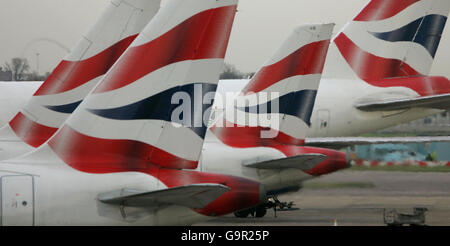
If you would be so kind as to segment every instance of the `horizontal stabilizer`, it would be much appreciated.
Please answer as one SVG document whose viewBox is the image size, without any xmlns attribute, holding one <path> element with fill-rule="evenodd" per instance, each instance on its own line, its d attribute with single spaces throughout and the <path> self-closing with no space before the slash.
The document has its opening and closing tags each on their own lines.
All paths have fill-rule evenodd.
<svg viewBox="0 0 450 246">
<path fill-rule="evenodd" d="M 338 149 L 356 145 L 382 144 L 386 144 L 393 143 L 391 144 L 412 143 L 419 143 L 442 142 L 450 142 L 450 136 L 440 136 L 436 137 L 432 136 L 425 136 L 421 137 L 339 137 L 331 138 L 333 137 L 325 138 L 312 138 L 306 139 L 305 145 L 310 146 L 326 148 Z"/>
<path fill-rule="evenodd" d="M 403 99 L 384 101 L 379 102 L 361 103 L 355 106 L 359 110 L 371 112 L 376 111 L 389 111 L 406 109 L 411 108 L 421 108 L 440 109 L 445 110 L 450 108 L 450 94 L 443 94 L 441 95 L 437 95 L 408 99 Z"/>
<path fill-rule="evenodd" d="M 304 171 L 309 170 L 313 168 L 320 163 L 326 159 L 327 159 L 327 156 L 322 154 L 303 154 L 303 155 L 271 160 L 259 162 L 249 161 L 246 163 L 244 163 L 244 166 L 252 168 L 265 169 L 288 169 L 290 168 L 304 170 Z"/>
<path fill-rule="evenodd" d="M 112 204 L 135 207 L 156 207 L 168 205 L 178 205 L 195 209 L 205 207 L 222 195 L 230 190 L 230 188 L 226 186 L 218 184 L 193 184 L 193 185 L 171 188 L 149 192 L 145 192 L 129 189 L 123 189 L 101 194 L 99 196 L 99 200 L 105 203 Z"/>
</svg>

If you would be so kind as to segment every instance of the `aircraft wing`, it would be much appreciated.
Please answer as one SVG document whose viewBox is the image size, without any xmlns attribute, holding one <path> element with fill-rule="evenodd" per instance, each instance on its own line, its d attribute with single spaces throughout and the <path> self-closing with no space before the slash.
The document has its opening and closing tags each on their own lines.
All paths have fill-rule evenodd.
<svg viewBox="0 0 450 246">
<path fill-rule="evenodd" d="M 392 143 L 418 143 L 441 142 L 450 142 L 450 136 L 425 136 L 423 137 L 341 137 L 313 138 L 309 138 L 305 140 L 305 145 L 310 146 L 326 148 L 338 149 L 347 147 L 355 145 L 383 144 Z"/>
<path fill-rule="evenodd" d="M 309 170 L 313 168 L 320 163 L 326 159 L 327 159 L 327 155 L 317 154 L 305 154 L 296 156 L 278 159 L 261 161 L 257 160 L 251 160 L 244 163 L 244 166 L 253 168 L 264 169 L 286 169 L 291 168 L 303 170 Z"/>
<path fill-rule="evenodd" d="M 360 103 L 354 106 L 359 110 L 371 112 L 376 111 L 389 111 L 406 109 L 411 108 L 420 108 L 441 109 L 443 110 L 450 109 L 450 94 L 443 94 L 441 95 L 437 95 L 421 97 L 417 98 L 388 100 L 387 101 Z"/>
<path fill-rule="evenodd" d="M 178 205 L 194 209 L 199 208 L 203 208 L 215 200 L 223 194 L 229 191 L 231 189 L 226 186 L 218 184 L 192 184 L 194 185 L 184 186 L 149 192 L 145 192 L 129 189 L 123 189 L 101 194 L 99 196 L 99 200 L 104 203 L 128 206 L 141 207 L 155 207 L 167 205 Z"/>
</svg>

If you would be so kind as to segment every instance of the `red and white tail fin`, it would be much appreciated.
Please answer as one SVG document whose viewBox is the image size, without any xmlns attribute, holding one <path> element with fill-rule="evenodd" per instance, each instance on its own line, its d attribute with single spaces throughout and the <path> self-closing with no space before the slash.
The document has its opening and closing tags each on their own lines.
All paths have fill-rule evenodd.
<svg viewBox="0 0 450 246">
<path fill-rule="evenodd" d="M 310 124 L 310 120 L 331 36 L 334 24 L 324 24 L 322 25 L 307 25 L 298 27 L 294 31 L 270 60 L 260 69 L 238 97 L 238 104 L 235 108 L 237 114 L 226 112 L 222 119 L 218 120 L 211 130 L 225 144 L 236 147 L 249 147 L 276 144 L 303 144 Z M 239 101 L 243 101 L 245 105 L 239 107 Z M 261 120 L 270 118 L 269 122 Z"/>
<path fill-rule="evenodd" d="M 195 169 L 198 162 L 214 97 L 223 63 L 237 7 L 237 0 L 171 0 L 161 9 L 124 54 L 95 88 L 69 118 L 63 126 L 47 144 L 65 163 L 78 170 L 91 173 L 100 173 L 133 171 L 157 167 L 181 169 Z"/>
<path fill-rule="evenodd" d="M 64 58 L 21 111 L 10 121 L 8 126 L 3 128 L 0 135 L 2 139 L 18 139 L 15 141 L 23 141 L 27 146 L 38 147 L 50 138 L 106 73 L 153 17 L 160 8 L 160 0 L 113 0 L 95 24 L 80 40 L 68 56 Z"/>
<path fill-rule="evenodd" d="M 341 32 L 337 35 L 330 49 L 325 70 L 324 77 L 335 78 L 359 79 L 369 82 L 395 78 L 425 76 L 429 75 L 434 58 L 437 51 L 450 9 L 450 1 L 446 0 L 371 0 L 355 18 L 345 26 Z"/>
</svg>

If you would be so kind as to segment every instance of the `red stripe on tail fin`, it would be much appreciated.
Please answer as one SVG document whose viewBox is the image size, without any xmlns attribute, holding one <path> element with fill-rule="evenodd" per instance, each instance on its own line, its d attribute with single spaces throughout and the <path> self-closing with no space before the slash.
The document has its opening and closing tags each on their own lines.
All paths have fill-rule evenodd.
<svg viewBox="0 0 450 246">
<path fill-rule="evenodd" d="M 106 73 L 134 40 L 137 36 L 137 34 L 124 39 L 117 43 L 94 56 L 81 61 L 67 61 L 63 60 L 56 68 L 49 77 L 42 85 L 34 95 L 34 96 L 38 96 L 62 93 L 76 88 Z"/>
<path fill-rule="evenodd" d="M 305 45 L 280 61 L 276 63 L 262 68 L 255 76 L 243 91 L 244 95 L 251 92 L 259 92 L 284 79 L 294 76 L 312 74 L 318 74 L 322 73 L 327 51 L 331 40 L 323 40 Z"/>
<path fill-rule="evenodd" d="M 342 32 L 334 41 L 343 56 L 347 62 L 362 80 L 367 81 L 365 82 L 380 80 L 390 78 L 421 76 L 421 74 L 413 69 L 413 68 L 406 63 L 400 60 L 383 58 L 364 51 L 359 47 Z"/>
<path fill-rule="evenodd" d="M 68 126 L 64 126 L 48 143 L 55 153 L 68 165 L 77 170 L 89 173 L 107 173 L 133 171 L 140 171 L 148 169 L 152 165 L 164 168 L 187 169 L 196 169 L 198 162 L 194 161 L 185 160 L 150 145 L 141 142 L 129 140 L 118 140 L 94 138 L 80 133 L 74 130 Z"/>
<path fill-rule="evenodd" d="M 48 127 L 37 123 L 33 121 L 20 112 L 8 123 L 17 136 L 21 138 L 24 142 L 33 147 L 37 148 L 48 140 L 57 130 L 57 128 Z"/>
<path fill-rule="evenodd" d="M 227 47 L 232 25 L 229 23 L 234 21 L 234 17 L 237 6 L 233 5 L 204 11 L 190 18 L 156 39 L 144 45 L 133 47 L 119 60 L 117 65 L 123 69 L 116 69 L 109 73 L 105 79 L 109 83 L 102 83 L 93 91 L 96 93 L 106 92 L 120 88 L 132 83 L 150 73 L 170 64 L 186 60 L 210 59 L 215 58 L 224 58 Z M 227 28 L 225 33 L 222 28 Z M 209 23 L 207 26 L 203 23 Z M 200 42 L 203 45 L 199 46 Z"/>
<path fill-rule="evenodd" d="M 272 138 L 261 138 L 261 132 L 266 131 L 274 131 L 276 130 L 257 126 L 259 127 L 243 126 L 234 124 L 225 120 L 224 119 L 223 127 L 218 127 L 217 124 L 211 127 L 210 130 L 225 144 L 232 147 L 239 148 L 261 147 L 266 146 L 273 146 L 283 144 L 303 145 L 305 141 L 304 139 L 296 139 L 283 133 L 283 132 L 278 131 L 276 137 Z"/>
<path fill-rule="evenodd" d="M 392 17 L 396 15 L 413 4 L 421 0 L 372 0 L 364 9 L 354 20 L 357 21 L 374 21 L 383 20 Z"/>
</svg>

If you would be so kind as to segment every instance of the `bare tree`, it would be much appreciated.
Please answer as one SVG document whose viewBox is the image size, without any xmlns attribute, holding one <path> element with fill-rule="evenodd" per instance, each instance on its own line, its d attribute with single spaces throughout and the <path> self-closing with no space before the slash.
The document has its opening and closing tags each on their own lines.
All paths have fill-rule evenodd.
<svg viewBox="0 0 450 246">
<path fill-rule="evenodd" d="M 247 79 L 252 79 L 255 75 L 257 73 L 253 72 L 251 72 L 246 74 L 243 76 Z"/>
<path fill-rule="evenodd" d="M 230 64 L 225 64 L 224 70 L 221 75 L 220 78 L 221 79 L 241 79 L 245 76 L 238 70 L 237 70 L 235 66 Z"/>
<path fill-rule="evenodd" d="M 33 72 L 25 74 L 24 77 L 23 79 L 22 77 L 22 81 L 44 81 L 49 77 L 50 73 L 48 72 L 43 75 L 38 74 L 36 71 L 33 71 Z"/>
<path fill-rule="evenodd" d="M 6 62 L 5 65 L 5 71 L 9 71 L 12 72 L 13 76 L 13 80 L 18 81 L 22 81 L 26 79 L 28 72 L 30 68 L 29 64 L 26 58 L 13 58 L 10 63 Z"/>
</svg>

